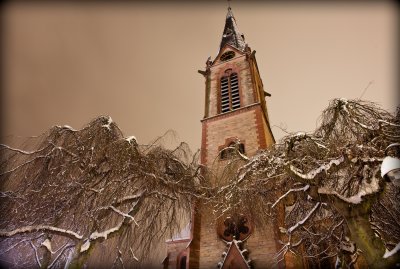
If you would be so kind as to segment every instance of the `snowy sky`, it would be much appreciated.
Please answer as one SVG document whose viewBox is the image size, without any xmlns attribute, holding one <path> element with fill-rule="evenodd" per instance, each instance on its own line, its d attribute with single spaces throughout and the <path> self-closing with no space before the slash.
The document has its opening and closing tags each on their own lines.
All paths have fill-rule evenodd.
<svg viewBox="0 0 400 269">
<path fill-rule="evenodd" d="M 204 111 L 204 79 L 196 70 L 204 69 L 207 56 L 216 57 L 224 25 L 227 5 L 225 1 L 188 2 L 180 1 L 119 2 L 115 3 L 96 2 L 51 4 L 45 1 L 37 4 L 22 2 L 4 4 L 2 107 L 4 134 L 36 135 L 54 125 L 69 125 L 78 130 L 97 115 L 110 115 L 127 136 L 134 135 L 142 145 L 171 129 L 178 133 L 178 140 L 188 142 L 192 149 L 200 148 L 202 118 Z M 394 111 L 399 99 L 397 87 L 398 13 L 395 5 L 389 2 L 355 1 L 341 4 L 291 1 L 262 3 L 236 0 L 231 3 L 239 28 L 251 48 L 257 51 L 256 56 L 265 88 L 273 95 L 267 101 L 271 125 L 283 127 L 290 131 L 313 131 L 321 111 L 336 97 L 363 98 L 377 102 L 390 111 Z M 276 139 L 280 138 L 285 134 L 277 127 L 272 127 Z"/>
</svg>

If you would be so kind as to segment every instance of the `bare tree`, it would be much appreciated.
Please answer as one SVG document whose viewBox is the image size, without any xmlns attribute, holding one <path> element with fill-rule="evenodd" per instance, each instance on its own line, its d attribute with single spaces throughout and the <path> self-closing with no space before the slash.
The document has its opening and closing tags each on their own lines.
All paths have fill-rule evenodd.
<svg viewBox="0 0 400 269">
<path fill-rule="evenodd" d="M 10 267 L 64 267 L 78 268 L 88 263 L 101 266 L 130 267 L 137 265 L 138 257 L 142 262 L 163 236 L 169 236 L 180 230 L 191 212 L 194 199 L 213 207 L 216 219 L 225 214 L 239 214 L 245 211 L 257 225 L 266 225 L 272 220 L 279 225 L 282 248 L 276 256 L 277 263 L 288 255 L 300 255 L 312 264 L 336 263 L 337 267 L 351 267 L 361 255 L 371 268 L 390 268 L 399 261 L 400 224 L 398 219 L 399 207 L 399 189 L 380 178 L 380 166 L 388 145 L 400 139 L 400 113 L 393 115 L 368 102 L 337 99 L 332 101 L 321 117 L 320 125 L 313 134 L 299 133 L 290 135 L 270 149 L 265 150 L 250 159 L 240 152 L 239 144 L 230 146 L 229 158 L 223 165 L 215 164 L 223 171 L 197 166 L 196 157 L 192 159 L 186 145 L 182 143 L 176 150 L 166 150 L 156 145 L 138 146 L 134 138 L 125 138 L 110 118 L 100 117 L 78 132 L 68 127 L 55 127 L 39 138 L 34 150 L 24 150 L 2 145 L 1 180 L 0 258 L 11 263 Z M 253 197 L 250 204 L 247 197 Z"/>
<path fill-rule="evenodd" d="M 399 114 L 393 115 L 381 109 L 373 103 L 354 100 L 337 99 L 332 101 L 321 117 L 320 125 L 313 134 L 299 133 L 285 137 L 281 143 L 256 155 L 239 168 L 234 176 L 230 175 L 215 190 L 214 206 L 220 214 L 228 212 L 247 212 L 259 226 L 272 219 L 280 225 L 282 250 L 277 254 L 277 261 L 282 260 L 286 255 L 297 253 L 313 264 L 331 264 L 336 261 L 337 267 L 351 267 L 361 253 L 370 268 L 390 268 L 399 262 L 400 225 L 399 216 L 399 188 L 385 182 L 380 175 L 380 166 L 385 154 L 385 149 L 389 144 L 400 141 L 400 123 Z M 247 197 L 253 197 L 250 204 Z"/>
<path fill-rule="evenodd" d="M 152 255 L 153 249 L 162 242 L 164 237 L 177 233 L 188 220 L 191 209 L 191 197 L 196 194 L 196 176 L 197 154 L 192 157 L 185 143 L 174 150 L 165 150 L 156 143 L 139 147 L 134 137 L 124 138 L 121 132 L 109 117 L 100 117 L 78 132 L 67 126 L 54 128 L 36 139 L 35 150 L 29 151 L 14 148 L 5 145 L 1 146 L 1 181 L 0 257 L 5 266 L 17 268 L 25 267 L 58 268 L 64 266 L 70 268 L 79 268 L 88 263 L 101 267 L 130 267 L 143 265 Z"/>
</svg>

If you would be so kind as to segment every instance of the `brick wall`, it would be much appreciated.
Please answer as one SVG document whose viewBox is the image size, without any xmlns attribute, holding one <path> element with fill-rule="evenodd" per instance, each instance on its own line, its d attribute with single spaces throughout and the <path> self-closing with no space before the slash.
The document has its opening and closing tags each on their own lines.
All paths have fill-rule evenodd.
<svg viewBox="0 0 400 269">
<path fill-rule="evenodd" d="M 183 256 L 184 256 L 188 254 L 188 250 L 187 248 L 190 241 L 190 239 L 184 239 L 186 240 L 168 241 L 167 243 L 168 263 L 168 267 L 166 268 L 170 268 L 173 269 L 178 268 L 179 263 L 179 259 Z"/>
<path fill-rule="evenodd" d="M 205 119 L 202 122 L 202 135 L 201 158 L 202 165 L 212 165 L 213 162 L 217 160 L 220 146 L 224 145 L 226 140 L 230 138 L 236 137 L 245 142 L 245 152 L 247 156 L 252 156 L 260 149 L 273 145 L 273 139 L 268 129 L 263 113 L 262 109 L 260 104 L 254 104 L 247 107 L 241 108 L 232 112 Z"/>
<path fill-rule="evenodd" d="M 203 207 L 202 212 L 200 239 L 199 268 L 204 269 L 217 268 L 217 264 L 223 260 L 222 253 L 227 250 L 226 245 L 218 236 L 216 232 L 216 227 L 215 216 L 211 213 L 211 209 Z M 245 242 L 243 248 L 248 249 L 249 253 L 249 258 L 252 262 L 254 268 L 276 268 L 276 262 L 273 258 L 277 252 L 277 246 L 275 238 L 275 226 L 271 223 L 270 225 L 260 228 L 255 227 L 251 235 Z"/>
</svg>

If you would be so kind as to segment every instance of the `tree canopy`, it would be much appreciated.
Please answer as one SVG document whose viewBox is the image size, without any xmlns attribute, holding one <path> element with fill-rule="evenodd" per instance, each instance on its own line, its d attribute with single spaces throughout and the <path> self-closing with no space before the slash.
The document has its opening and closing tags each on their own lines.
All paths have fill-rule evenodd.
<svg viewBox="0 0 400 269">
<path fill-rule="evenodd" d="M 399 188 L 381 178 L 380 167 L 387 146 L 400 140 L 400 112 L 394 115 L 380 108 L 376 104 L 359 100 L 334 99 L 322 113 L 317 129 L 312 133 L 291 133 L 272 147 L 261 151 L 251 158 L 244 155 L 237 146 L 231 146 L 235 154 L 230 154 L 223 173 L 215 174 L 211 168 L 198 165 L 197 154 L 192 154 L 184 142 L 174 150 L 168 150 L 160 146 L 159 140 L 149 145 L 138 145 L 134 137 L 125 138 L 110 117 L 99 117 L 79 131 L 67 126 L 55 127 L 38 137 L 29 139 L 22 147 L 16 148 L 1 144 L 0 183 L 1 214 L 0 223 L 0 257 L 7 267 L 65 267 L 78 268 L 86 264 L 121 267 L 144 266 L 155 254 L 153 250 L 167 238 L 179 232 L 188 221 L 195 201 L 206 202 L 214 207 L 216 221 L 222 215 L 246 212 L 257 225 L 264 225 L 272 221 L 279 225 L 281 250 L 276 254 L 276 262 L 283 260 L 286 255 L 300 255 L 311 263 L 334 262 L 344 267 L 353 265 L 359 256 L 363 256 L 370 268 L 392 267 L 399 259 L 400 225 Z"/>
</svg>

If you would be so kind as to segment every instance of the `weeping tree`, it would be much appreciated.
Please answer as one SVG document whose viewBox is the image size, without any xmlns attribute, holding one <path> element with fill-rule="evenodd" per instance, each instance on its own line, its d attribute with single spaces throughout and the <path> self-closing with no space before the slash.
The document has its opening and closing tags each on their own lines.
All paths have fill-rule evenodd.
<svg viewBox="0 0 400 269">
<path fill-rule="evenodd" d="M 99 267 L 125 267 L 145 266 L 146 258 L 153 257 L 155 246 L 163 244 L 164 238 L 175 234 L 187 223 L 194 200 L 213 206 L 216 217 L 246 211 L 257 226 L 267 225 L 272 219 L 279 224 L 281 250 L 276 255 L 277 263 L 290 255 L 299 255 L 311 264 L 336 262 L 337 267 L 351 267 L 361 255 L 371 268 L 392 268 L 399 260 L 400 226 L 399 189 L 380 178 L 380 167 L 387 146 L 400 138 L 400 113 L 393 115 L 368 102 L 338 99 L 332 101 L 321 117 L 320 125 L 313 134 L 300 133 L 289 135 L 279 143 L 249 159 L 241 153 L 239 144 L 230 146 L 228 163 L 218 174 L 197 164 L 197 153 L 192 157 L 186 145 L 182 144 L 174 150 L 166 150 L 156 143 L 148 146 L 139 146 L 133 137 L 125 138 L 109 117 L 100 117 L 78 132 L 67 126 L 54 128 L 29 143 L 30 150 L 1 145 L 0 182 L 1 215 L 0 220 L 0 257 L 7 267 L 62 267 L 79 268 L 87 264 Z"/>
<path fill-rule="evenodd" d="M 151 266 L 150 259 L 156 255 L 154 250 L 168 237 L 180 231 L 182 224 L 187 224 L 191 207 L 191 197 L 197 194 L 198 175 L 196 174 L 197 154 L 192 155 L 187 145 L 183 143 L 173 150 L 167 150 L 160 146 L 159 140 L 147 146 L 139 146 L 134 137 L 125 138 L 110 117 L 101 117 L 96 119 L 81 130 L 75 130 L 68 126 L 56 127 L 27 143 L 33 150 L 23 150 L 1 144 L 0 197 L 0 260 L 8 268 L 30 268 L 34 267 L 49 268 L 82 268 L 86 263 L 97 267 L 120 267 Z"/>
<path fill-rule="evenodd" d="M 385 156 L 385 148 L 392 143 L 400 141 L 400 113 L 393 115 L 381 109 L 373 103 L 354 100 L 335 99 L 322 114 L 319 126 L 313 134 L 299 133 L 289 135 L 273 147 L 261 152 L 249 160 L 243 158 L 237 148 L 237 156 L 231 159 L 232 164 L 238 161 L 245 162 L 233 175 L 231 169 L 228 178 L 214 190 L 214 207 L 218 214 L 226 213 L 247 212 L 257 225 L 264 225 L 272 219 L 279 224 L 281 249 L 276 256 L 278 262 L 293 254 L 311 264 L 331 264 L 335 262 L 337 267 L 351 267 L 361 255 L 371 268 L 393 268 L 399 261 L 400 223 L 399 188 L 381 178 L 380 171 L 381 162 Z M 251 203 L 247 197 L 252 197 Z"/>
</svg>

